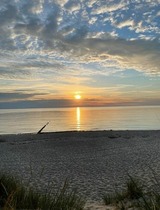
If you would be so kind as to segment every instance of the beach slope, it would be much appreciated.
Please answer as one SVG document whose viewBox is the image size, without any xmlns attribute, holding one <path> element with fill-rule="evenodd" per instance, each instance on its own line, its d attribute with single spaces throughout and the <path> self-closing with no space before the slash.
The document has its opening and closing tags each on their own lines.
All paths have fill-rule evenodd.
<svg viewBox="0 0 160 210">
<path fill-rule="evenodd" d="M 49 183 L 53 182 L 56 190 L 68 179 L 72 188 L 77 188 L 78 193 L 90 201 L 101 201 L 104 193 L 112 192 L 116 189 L 118 190 L 123 188 L 127 178 L 128 174 L 144 179 L 151 186 L 152 169 L 158 176 L 160 173 L 160 157 L 159 153 L 160 143 L 160 131 L 111 131 L 100 131 L 62 132 L 35 134 L 3 135 L 0 136 L 0 172 L 9 173 L 19 177 L 31 185 L 43 191 L 48 189 Z"/>
</svg>

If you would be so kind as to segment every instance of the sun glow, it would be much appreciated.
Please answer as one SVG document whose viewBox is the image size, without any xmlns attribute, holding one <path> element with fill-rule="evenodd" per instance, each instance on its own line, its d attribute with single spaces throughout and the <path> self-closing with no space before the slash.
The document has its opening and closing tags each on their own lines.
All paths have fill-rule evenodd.
<svg viewBox="0 0 160 210">
<path fill-rule="evenodd" d="M 76 97 L 74 98 L 78 100 L 81 99 L 81 95 L 77 94 L 73 97 Z"/>
</svg>

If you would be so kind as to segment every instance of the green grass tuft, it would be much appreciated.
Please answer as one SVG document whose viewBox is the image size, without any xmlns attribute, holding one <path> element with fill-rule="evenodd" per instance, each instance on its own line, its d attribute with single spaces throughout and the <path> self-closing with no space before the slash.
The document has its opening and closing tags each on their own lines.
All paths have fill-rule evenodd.
<svg viewBox="0 0 160 210">
<path fill-rule="evenodd" d="M 138 199 L 142 197 L 144 193 L 143 191 L 143 187 L 139 180 L 136 179 L 130 176 L 129 177 L 129 181 L 128 179 L 126 186 L 127 184 L 126 194 L 126 198 L 133 200 L 134 199 Z"/>
<path fill-rule="evenodd" d="M 85 202 L 78 196 L 77 195 L 75 191 L 68 190 L 68 183 L 67 180 L 64 184 L 63 188 L 59 190 L 56 194 L 48 193 L 49 194 L 44 194 L 37 192 L 34 190 L 30 188 L 26 188 L 18 181 L 14 178 L 9 176 L 1 175 L 0 178 L 0 209 L 9 210 L 22 209 L 26 209 L 57 210 L 83 210 Z"/>
<path fill-rule="evenodd" d="M 123 204 L 123 201 L 128 200 L 132 200 L 141 198 L 143 195 L 143 188 L 140 182 L 136 179 L 129 176 L 129 179 L 126 184 L 126 189 L 124 191 L 120 192 L 116 192 L 113 194 L 107 194 L 103 196 L 103 200 L 106 205 L 111 204 L 115 204 L 119 203 Z M 123 206 L 122 204 L 121 206 Z"/>
<path fill-rule="evenodd" d="M 123 192 L 112 194 L 108 194 L 103 197 L 104 202 L 106 205 L 111 204 L 115 206 L 117 210 L 127 210 L 131 208 L 131 209 L 142 210 L 160 210 L 160 186 L 157 178 L 156 180 L 155 178 L 154 182 L 159 189 L 153 190 L 149 190 L 149 188 L 142 186 L 141 182 L 134 178 L 130 176 L 129 175 L 129 179 L 126 184 L 126 188 Z"/>
</svg>

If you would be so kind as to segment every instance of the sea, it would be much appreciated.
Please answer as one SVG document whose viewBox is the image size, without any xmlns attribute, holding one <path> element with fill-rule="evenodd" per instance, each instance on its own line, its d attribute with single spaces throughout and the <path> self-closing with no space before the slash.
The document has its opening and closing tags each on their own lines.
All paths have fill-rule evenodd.
<svg viewBox="0 0 160 210">
<path fill-rule="evenodd" d="M 46 123 L 50 123 L 44 128 L 43 132 L 71 131 L 77 131 L 100 130 L 160 130 L 160 106 L 124 106 L 122 107 L 85 107 L 63 108 L 45 108 L 41 109 L 37 108 L 31 109 L 0 109 L 0 134 L 8 134 L 31 133 L 37 133 Z"/>
</svg>

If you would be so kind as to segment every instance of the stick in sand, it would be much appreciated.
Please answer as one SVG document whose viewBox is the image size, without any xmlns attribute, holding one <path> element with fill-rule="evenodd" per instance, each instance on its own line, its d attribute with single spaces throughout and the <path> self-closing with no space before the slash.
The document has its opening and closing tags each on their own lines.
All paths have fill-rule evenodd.
<svg viewBox="0 0 160 210">
<path fill-rule="evenodd" d="M 48 122 L 36 133 L 39 134 L 40 134 L 45 127 L 50 123 Z"/>
</svg>

